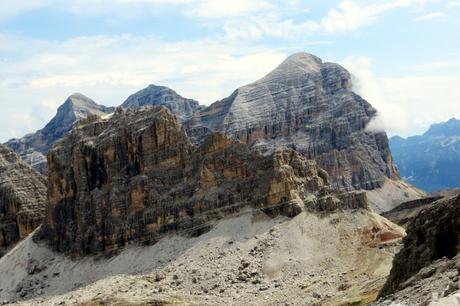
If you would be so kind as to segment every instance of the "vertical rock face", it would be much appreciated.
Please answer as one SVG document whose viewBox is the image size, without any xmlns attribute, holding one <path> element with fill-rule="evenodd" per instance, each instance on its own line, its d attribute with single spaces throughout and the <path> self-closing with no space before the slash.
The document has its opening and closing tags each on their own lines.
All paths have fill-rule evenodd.
<svg viewBox="0 0 460 306">
<path fill-rule="evenodd" d="M 442 274 L 443 270 L 431 269 L 431 272 L 426 272 L 435 261 L 439 260 L 450 261 L 447 265 L 451 267 L 456 266 L 457 274 L 460 267 L 459 261 L 457 255 L 460 249 L 460 195 L 437 201 L 421 211 L 416 217 L 412 219 L 407 230 L 407 235 L 404 239 L 404 245 L 399 254 L 395 257 L 392 270 L 384 288 L 383 288 L 379 296 L 384 297 L 402 290 L 421 279 L 430 277 L 437 272 Z M 432 291 L 427 292 L 431 298 Z M 422 273 L 423 268 L 428 269 Z M 412 278 L 418 273 L 418 277 Z M 455 256 L 457 259 L 453 260 Z"/>
<path fill-rule="evenodd" d="M 185 98 L 176 93 L 175 91 L 167 87 L 161 86 L 149 85 L 148 87 L 130 96 L 121 106 L 124 108 L 137 108 L 148 105 L 163 106 L 169 109 L 171 113 L 175 114 L 182 122 L 190 117 L 201 108 L 198 102 L 194 100 Z"/>
<path fill-rule="evenodd" d="M 0 144 L 0 256 L 15 243 L 29 234 L 40 224 L 44 216 L 46 201 L 46 190 L 45 179 L 37 173 L 25 163 L 11 150 Z"/>
<path fill-rule="evenodd" d="M 45 175 L 47 170 L 46 159 L 46 154 L 53 144 L 70 130 L 77 121 L 92 115 L 97 115 L 101 116 L 109 114 L 114 111 L 114 107 L 107 107 L 96 104 L 95 102 L 82 94 L 77 93 L 72 95 L 58 108 L 56 116 L 42 129 L 32 134 L 27 135 L 20 139 L 12 139 L 5 144 L 21 156 L 21 158 L 32 166 L 36 170 Z"/>
<path fill-rule="evenodd" d="M 112 251 L 132 241 L 153 243 L 166 233 L 173 231 L 189 233 L 199 232 L 210 225 L 212 221 L 245 208 L 261 209 L 272 216 L 281 213 L 291 216 L 298 214 L 306 202 L 312 210 L 320 210 L 323 197 L 330 197 L 334 207 L 328 209 L 347 209 L 351 198 L 334 196 L 327 184 L 327 175 L 318 170 L 315 163 L 306 160 L 293 149 L 264 156 L 250 150 L 247 145 L 218 133 L 209 134 L 198 147 L 192 144 L 176 118 L 165 107 L 149 107 L 136 111 L 119 109 L 111 119 L 90 118 L 81 122 L 74 130 L 55 145 L 48 155 L 49 171 L 49 186 L 47 215 L 42 234 L 56 250 L 81 255 Z M 365 198 L 357 202 L 350 208 L 366 208 Z M 346 206 L 341 208 L 341 198 Z"/>
<path fill-rule="evenodd" d="M 376 114 L 376 110 L 367 102 L 351 90 L 351 78 L 349 72 L 337 64 L 325 63 L 315 56 L 305 53 L 299 53 L 291 56 L 273 71 L 260 80 L 238 89 L 229 97 L 217 102 L 198 112 L 186 124 L 190 136 L 196 140 L 213 131 L 220 131 L 252 146 L 265 154 L 286 148 L 295 149 L 309 159 L 313 158 L 329 173 L 333 186 L 348 190 L 355 189 L 374 189 L 383 185 L 385 177 L 397 179 L 398 175 L 393 164 L 386 134 L 367 131 L 366 126 Z"/>
</svg>

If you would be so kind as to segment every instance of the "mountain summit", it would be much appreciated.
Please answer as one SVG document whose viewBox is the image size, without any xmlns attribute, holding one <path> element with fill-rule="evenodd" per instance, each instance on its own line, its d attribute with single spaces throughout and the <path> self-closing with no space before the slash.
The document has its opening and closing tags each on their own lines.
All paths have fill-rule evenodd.
<svg viewBox="0 0 460 306">
<path fill-rule="evenodd" d="M 347 190 L 358 189 L 375 189 L 383 186 L 387 178 L 398 179 L 398 174 L 394 168 L 386 134 L 369 132 L 365 127 L 376 114 L 376 111 L 369 103 L 353 92 L 350 73 L 340 65 L 332 63 L 323 63 L 321 59 L 308 53 L 297 53 L 289 57 L 270 73 L 261 79 L 238 89 L 225 99 L 218 101 L 206 108 L 197 112 L 187 123 L 188 132 L 197 142 L 209 132 L 221 131 L 248 144 L 262 152 L 268 153 L 287 148 L 295 149 L 306 157 L 317 160 L 318 164 L 328 172 L 334 186 Z"/>
<path fill-rule="evenodd" d="M 446 122 L 439 123 L 435 124 L 432 124 L 427 132 L 422 135 L 426 137 L 435 136 L 446 137 L 459 136 L 460 134 L 460 121 L 455 118 L 452 118 Z"/>
<path fill-rule="evenodd" d="M 124 108 L 138 108 L 147 105 L 165 106 L 182 121 L 192 116 L 192 114 L 201 108 L 198 102 L 192 99 L 188 99 L 181 96 L 173 90 L 167 87 L 163 86 L 149 85 L 149 86 L 128 97 L 126 101 L 121 106 Z"/>
<path fill-rule="evenodd" d="M 303 52 L 299 52 L 292 55 L 285 59 L 280 65 L 267 75 L 264 79 L 274 79 L 278 77 L 287 78 L 297 77 L 305 73 L 309 73 L 315 71 L 319 72 L 322 64 L 322 60 L 314 55 L 307 53 Z"/>
<path fill-rule="evenodd" d="M 40 132 L 48 141 L 43 148 L 46 152 L 55 140 L 60 138 L 71 129 L 76 121 L 86 118 L 91 115 L 96 115 L 101 116 L 114 112 L 114 107 L 106 107 L 98 104 L 91 99 L 79 93 L 74 93 L 66 99 L 66 101 L 58 108 L 57 113 L 47 125 Z"/>
<path fill-rule="evenodd" d="M 46 159 L 45 155 L 54 143 L 72 129 L 75 123 L 80 120 L 86 118 L 91 115 L 95 115 L 102 116 L 114 112 L 115 108 L 99 105 L 91 99 L 79 93 L 74 93 L 66 99 L 64 103 L 58 108 L 57 113 L 44 128 L 34 133 L 25 136 L 19 139 L 12 139 L 5 144 L 21 156 L 21 158 L 32 166 L 36 170 L 43 174 L 47 173 Z"/>
</svg>

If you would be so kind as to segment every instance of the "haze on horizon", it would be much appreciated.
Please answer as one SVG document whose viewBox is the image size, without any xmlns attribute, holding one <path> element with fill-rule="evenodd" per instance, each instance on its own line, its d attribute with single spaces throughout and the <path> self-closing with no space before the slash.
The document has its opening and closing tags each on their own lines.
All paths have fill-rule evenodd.
<svg viewBox="0 0 460 306">
<path fill-rule="evenodd" d="M 432 123 L 460 117 L 460 92 L 456 88 L 460 82 L 460 0 L 349 0 L 313 1 L 237 0 L 233 1 L 217 0 L 73 0 L 5 0 L 0 5 L 0 142 L 32 132 L 42 127 L 55 113 L 58 106 L 72 93 L 81 92 L 101 104 L 109 106 L 121 104 L 129 95 L 151 83 L 171 87 L 183 96 L 195 99 L 207 105 L 230 94 L 237 87 L 256 80 L 274 68 L 292 53 L 303 51 L 317 55 L 324 60 L 341 63 L 354 75 L 355 89 L 381 112 L 381 124 L 389 134 L 406 136 L 421 133 Z"/>
</svg>

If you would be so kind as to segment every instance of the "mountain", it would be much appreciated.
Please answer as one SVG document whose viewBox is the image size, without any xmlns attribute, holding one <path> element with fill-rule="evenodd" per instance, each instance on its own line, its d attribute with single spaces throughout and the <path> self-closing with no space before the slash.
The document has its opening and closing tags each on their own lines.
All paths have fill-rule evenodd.
<svg viewBox="0 0 460 306">
<path fill-rule="evenodd" d="M 130 96 L 120 107 L 125 108 L 137 108 L 147 105 L 165 106 L 182 121 L 192 142 L 199 142 L 211 132 L 223 132 L 229 137 L 239 139 L 264 154 L 287 148 L 294 149 L 309 159 L 315 159 L 319 165 L 327 171 L 330 176 L 332 185 L 345 190 L 367 189 L 374 190 L 382 187 L 388 182 L 392 183 L 399 178 L 393 164 L 386 134 L 367 131 L 366 126 L 377 112 L 371 105 L 353 92 L 350 74 L 341 66 L 331 63 L 323 63 L 319 58 L 307 53 L 297 53 L 288 58 L 269 74 L 260 80 L 237 89 L 231 96 L 206 107 L 200 106 L 197 101 L 183 97 L 168 87 L 151 85 Z M 58 111 L 59 126 L 52 121 L 45 129 L 19 140 L 12 140 L 7 144 L 38 169 L 46 165 L 44 155 L 53 143 L 68 131 L 75 121 L 74 112 L 64 112 L 69 116 L 60 116 Z M 95 114 L 108 111 L 92 102 L 89 108 L 89 99 L 80 98 L 88 111 L 78 113 Z"/>
<path fill-rule="evenodd" d="M 453 118 L 448 121 L 432 125 L 427 132 L 420 136 L 414 136 L 406 139 L 396 136 L 390 138 L 390 146 L 396 163 L 402 176 L 409 182 L 422 189 L 429 192 L 451 188 L 460 187 L 460 121 Z"/>
<path fill-rule="evenodd" d="M 149 107 L 138 110 L 118 111 L 108 120 L 100 119 L 80 121 L 74 130 L 55 145 L 49 154 L 49 173 L 48 216 L 42 232 L 53 248 L 59 251 L 81 255 L 113 251 L 133 241 L 153 243 L 170 231 L 199 232 L 208 227 L 210 222 L 246 208 L 259 209 L 270 215 L 284 214 L 290 216 L 298 215 L 305 205 L 316 210 L 333 210 L 345 205 L 358 208 L 366 201 L 353 194 L 335 194 L 328 186 L 325 172 L 318 170 L 315 164 L 306 160 L 294 151 L 290 150 L 263 156 L 251 151 L 247 145 L 218 133 L 208 135 L 198 147 L 192 144 L 176 119 L 168 110 L 162 107 Z"/>
<path fill-rule="evenodd" d="M 384 284 L 390 270 L 393 257 L 398 251 L 405 230 L 374 212 L 371 207 L 387 210 L 418 195 L 411 186 L 402 184 L 393 163 L 386 135 L 365 129 L 377 112 L 371 105 L 352 91 L 350 74 L 338 64 L 324 63 L 312 54 L 300 53 L 292 56 L 261 80 L 237 89 L 231 96 L 206 107 L 188 108 L 184 98 L 165 98 L 174 94 L 169 89 L 152 86 L 132 96 L 110 116 L 102 114 L 81 119 L 49 149 L 48 195 L 43 225 L 0 260 L 0 299 L 28 305 L 83 304 L 172 304 L 199 305 L 296 304 L 353 305 L 368 304 L 373 301 Z"/>
<path fill-rule="evenodd" d="M 40 225 L 44 217 L 46 202 L 46 183 L 44 178 L 23 161 L 12 151 L 5 146 L 0 144 L 0 257 L 17 242 L 31 233 L 36 227 Z"/>
<path fill-rule="evenodd" d="M 237 89 L 228 97 L 198 111 L 185 125 L 190 136 L 198 141 L 210 132 L 218 131 L 237 139 L 257 149 L 264 154 L 287 148 L 295 149 L 308 159 L 315 159 L 320 167 L 328 171 L 333 186 L 345 190 L 381 188 L 387 178 L 398 179 L 398 174 L 393 164 L 386 134 L 382 132 L 373 132 L 366 129 L 367 124 L 375 117 L 376 111 L 369 103 L 353 92 L 350 73 L 338 64 L 324 63 L 317 57 L 307 53 L 298 53 L 289 57 L 274 70 L 260 80 Z"/>
<path fill-rule="evenodd" d="M 124 108 L 137 108 L 148 105 L 163 106 L 167 108 L 182 121 L 183 121 L 189 118 L 197 111 L 201 108 L 198 102 L 192 99 L 188 99 L 181 96 L 171 89 L 163 86 L 149 85 L 149 86 L 128 97 L 126 101 L 120 106 Z"/>
<path fill-rule="evenodd" d="M 77 121 L 92 115 L 104 116 L 115 111 L 114 107 L 107 107 L 99 105 L 89 98 L 79 93 L 75 93 L 67 98 L 67 100 L 58 108 L 57 113 L 47 125 L 42 129 L 32 134 L 29 134 L 19 139 L 12 139 L 5 144 L 21 156 L 21 158 L 42 174 L 46 174 L 47 170 L 46 159 L 46 154 L 54 143 L 69 131 L 70 131 Z"/>
<path fill-rule="evenodd" d="M 92 117 L 81 121 L 49 151 L 49 188 L 45 222 L 37 232 L 22 243 L 0 261 L 0 300 L 16 301 L 26 299 L 21 305 L 55 305 L 69 302 L 73 304 L 165 305 L 170 304 L 198 305 L 299 304 L 359 304 L 368 302 L 378 293 L 391 267 L 391 261 L 404 230 L 371 211 L 365 192 L 340 192 L 330 187 L 327 174 L 312 161 L 290 149 L 262 155 L 243 143 L 219 133 L 211 133 L 198 144 L 192 144 L 177 118 L 165 108 L 151 106 L 138 109 L 119 109 L 109 118 Z"/>
</svg>

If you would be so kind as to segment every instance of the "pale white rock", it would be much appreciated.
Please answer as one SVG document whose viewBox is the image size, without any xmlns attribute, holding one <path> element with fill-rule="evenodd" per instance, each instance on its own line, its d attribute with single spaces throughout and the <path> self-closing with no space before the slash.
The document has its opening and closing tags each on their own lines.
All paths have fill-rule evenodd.
<svg viewBox="0 0 460 306">
<path fill-rule="evenodd" d="M 346 190 L 359 189 L 374 189 L 382 187 L 386 178 L 397 179 L 398 175 L 394 168 L 386 134 L 370 132 L 365 127 L 376 115 L 376 111 L 369 103 L 353 92 L 350 73 L 338 64 L 324 63 L 316 56 L 306 53 L 296 53 L 288 58 L 270 73 L 261 79 L 238 89 L 227 98 L 221 100 L 198 112 L 185 124 L 189 135 L 197 141 L 211 131 L 220 131 L 251 145 L 263 154 L 287 148 L 294 148 L 308 158 L 316 159 L 319 165 L 329 173 L 333 185 Z"/>
</svg>

